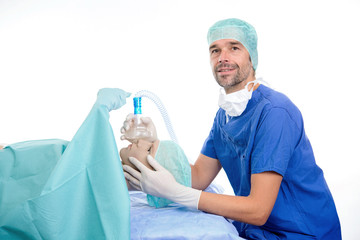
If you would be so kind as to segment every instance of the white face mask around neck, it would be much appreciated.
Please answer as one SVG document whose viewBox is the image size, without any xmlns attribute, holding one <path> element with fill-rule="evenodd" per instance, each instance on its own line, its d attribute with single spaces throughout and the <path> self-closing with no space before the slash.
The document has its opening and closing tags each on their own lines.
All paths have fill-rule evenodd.
<svg viewBox="0 0 360 240">
<path fill-rule="evenodd" d="M 258 80 L 254 80 L 247 83 L 244 89 L 235 92 L 230 94 L 226 94 L 224 88 L 221 88 L 218 103 L 219 107 L 225 110 L 228 120 L 228 116 L 234 117 L 236 116 L 240 116 L 244 111 L 245 110 L 249 100 L 251 99 L 253 90 L 255 86 L 258 82 Z M 250 84 L 253 83 L 253 85 L 249 92 L 248 88 L 249 83 Z"/>
</svg>

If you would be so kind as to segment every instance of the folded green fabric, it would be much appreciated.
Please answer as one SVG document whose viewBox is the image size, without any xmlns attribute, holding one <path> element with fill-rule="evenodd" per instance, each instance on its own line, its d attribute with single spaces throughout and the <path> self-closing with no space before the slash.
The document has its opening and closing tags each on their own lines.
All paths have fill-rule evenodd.
<svg viewBox="0 0 360 240">
<path fill-rule="evenodd" d="M 0 239 L 130 239 L 130 201 L 116 144 L 111 126 L 109 122 L 109 110 L 103 105 L 95 104 L 88 116 L 70 143 L 63 140 L 41 140 L 24 142 L 10 145 L 0 151 Z"/>
</svg>

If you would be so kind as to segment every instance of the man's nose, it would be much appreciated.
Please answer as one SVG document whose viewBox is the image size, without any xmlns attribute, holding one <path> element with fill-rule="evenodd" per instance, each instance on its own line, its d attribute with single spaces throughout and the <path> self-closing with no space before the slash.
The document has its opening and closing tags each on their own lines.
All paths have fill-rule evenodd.
<svg viewBox="0 0 360 240">
<path fill-rule="evenodd" d="M 228 52 L 223 50 L 223 52 L 222 50 L 219 56 L 218 61 L 220 63 L 224 62 L 228 62 L 229 60 L 229 56 Z"/>
</svg>

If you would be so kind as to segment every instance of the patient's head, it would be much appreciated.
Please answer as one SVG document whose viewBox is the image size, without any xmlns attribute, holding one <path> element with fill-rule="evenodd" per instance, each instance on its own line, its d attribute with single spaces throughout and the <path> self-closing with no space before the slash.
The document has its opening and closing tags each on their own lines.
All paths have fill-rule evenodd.
<svg viewBox="0 0 360 240">
<path fill-rule="evenodd" d="M 129 157 L 133 157 L 137 159 L 150 169 L 152 169 L 152 168 L 147 161 L 146 157 L 150 154 L 151 156 L 155 158 L 155 157 L 159 143 L 159 140 L 157 140 L 153 143 L 142 139 L 139 139 L 137 143 L 133 143 L 131 144 L 126 148 L 122 148 L 120 151 L 120 155 L 122 162 L 122 164 L 128 165 L 134 168 L 134 169 L 138 169 L 129 161 Z"/>
<path fill-rule="evenodd" d="M 179 145 L 172 141 L 164 140 L 166 141 L 160 141 L 158 140 L 153 143 L 143 140 L 139 140 L 137 143 L 131 144 L 126 148 L 122 148 L 120 151 L 120 155 L 123 164 L 128 165 L 136 169 L 134 165 L 129 162 L 129 157 L 134 157 L 136 158 L 149 168 L 152 169 L 152 168 L 147 161 L 147 155 L 151 154 L 150 155 L 155 158 L 155 160 L 172 174 L 178 183 L 190 187 L 191 185 L 191 170 L 190 165 L 185 154 Z M 149 195 L 147 195 L 147 199 L 150 206 L 158 207 L 162 207 L 166 206 L 172 202 L 170 200 Z"/>
</svg>

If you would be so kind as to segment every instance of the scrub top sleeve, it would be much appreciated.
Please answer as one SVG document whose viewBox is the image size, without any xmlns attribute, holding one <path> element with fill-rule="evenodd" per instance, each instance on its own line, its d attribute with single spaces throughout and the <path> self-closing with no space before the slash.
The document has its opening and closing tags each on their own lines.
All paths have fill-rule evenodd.
<svg viewBox="0 0 360 240">
<path fill-rule="evenodd" d="M 254 148 L 251 155 L 251 173 L 253 174 L 268 171 L 273 171 L 278 173 L 284 177 L 290 159 L 294 151 L 295 147 L 301 136 L 301 132 L 287 110 L 283 108 L 272 108 L 259 123 L 257 132 L 255 136 L 254 144 Z"/>
<path fill-rule="evenodd" d="M 202 154 L 208 157 L 212 158 L 217 159 L 217 155 L 215 151 L 214 145 L 214 141 L 213 136 L 214 138 L 214 132 L 215 122 L 214 120 L 214 124 L 211 130 L 209 135 L 205 141 L 201 150 L 201 154 Z"/>
</svg>

